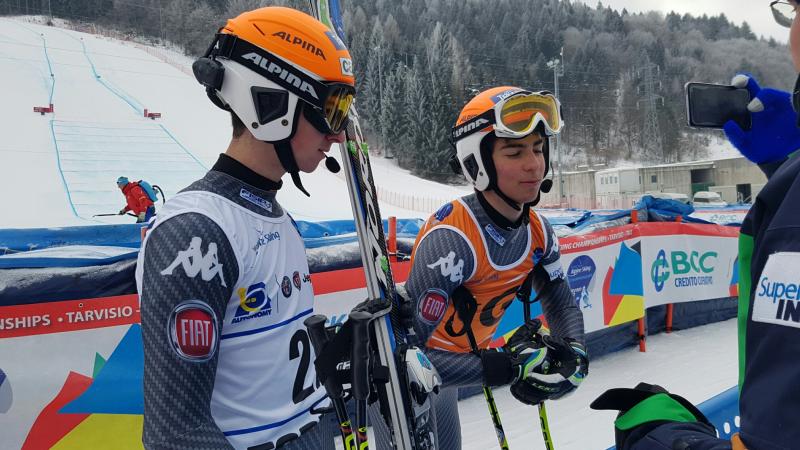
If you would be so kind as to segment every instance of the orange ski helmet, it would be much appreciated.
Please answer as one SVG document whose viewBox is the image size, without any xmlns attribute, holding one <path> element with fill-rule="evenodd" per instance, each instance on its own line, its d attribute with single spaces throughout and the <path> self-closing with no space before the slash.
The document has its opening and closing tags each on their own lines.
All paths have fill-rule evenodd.
<svg viewBox="0 0 800 450">
<path fill-rule="evenodd" d="M 548 138 L 560 132 L 564 125 L 561 115 L 560 104 L 554 95 L 546 91 L 535 92 L 512 86 L 501 86 L 482 91 L 467 103 L 462 109 L 451 133 L 451 141 L 456 149 L 454 170 L 460 170 L 477 191 L 493 190 L 513 206 L 517 207 L 497 188 L 496 172 L 491 156 L 492 146 L 484 139 L 490 135 L 503 138 L 522 138 L 534 132 L 540 132 L 544 138 Z M 545 139 L 544 153 L 545 159 L 545 177 L 549 171 L 549 139 Z M 542 184 L 541 191 L 548 192 L 553 183 L 546 179 Z"/>
<path fill-rule="evenodd" d="M 218 32 L 205 55 L 193 64 L 193 72 L 198 81 L 206 87 L 207 95 L 216 106 L 235 113 L 256 139 L 274 144 L 282 165 L 292 176 L 294 183 L 307 194 L 299 180 L 298 169 L 289 141 L 296 131 L 300 113 L 322 134 L 339 134 L 347 125 L 349 111 L 355 95 L 355 83 L 352 61 L 348 49 L 335 33 L 316 19 L 300 11 L 283 7 L 265 7 L 243 13 L 229 21 Z"/>
<path fill-rule="evenodd" d="M 339 133 L 344 126 L 356 91 L 351 57 L 346 47 L 334 32 L 312 17 L 300 11 L 283 7 L 266 7 L 246 12 L 228 21 L 216 36 L 205 56 L 193 64 L 194 75 L 206 87 L 210 98 L 220 107 L 233 111 L 257 139 L 269 142 L 275 142 L 290 138 L 296 130 L 297 119 L 302 109 L 306 108 L 320 116 L 324 123 L 312 123 L 319 129 L 320 124 L 328 133 Z"/>
</svg>

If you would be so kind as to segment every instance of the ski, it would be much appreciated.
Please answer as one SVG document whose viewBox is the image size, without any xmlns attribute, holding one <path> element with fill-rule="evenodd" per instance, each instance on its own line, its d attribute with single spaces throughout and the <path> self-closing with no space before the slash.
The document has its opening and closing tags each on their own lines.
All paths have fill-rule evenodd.
<svg viewBox="0 0 800 450">
<path fill-rule="evenodd" d="M 345 145 L 341 145 L 342 167 L 345 172 L 365 275 L 368 295 L 367 300 L 355 309 L 367 310 L 372 316 L 368 326 L 370 334 L 370 351 L 376 355 L 370 366 L 369 383 L 371 392 L 376 392 L 381 413 L 390 430 L 393 447 L 398 450 L 432 450 L 436 448 L 434 428 L 432 423 L 433 413 L 429 393 L 437 391 L 440 381 L 435 369 L 421 350 L 409 345 L 408 335 L 413 332 L 402 321 L 402 298 L 397 295 L 391 269 L 369 158 L 367 145 L 364 141 L 355 107 L 351 107 Z M 309 0 L 314 15 L 336 33 L 341 41 L 345 42 L 341 18 L 341 8 L 338 0 Z M 323 375 L 331 372 L 331 367 L 340 355 L 323 355 L 317 354 Z M 359 408 L 363 408 L 363 392 L 354 392 Z M 357 427 L 364 427 L 363 419 L 358 419 Z M 343 336 L 352 335 L 349 329 Z M 344 329 L 351 328 L 345 323 Z"/>
</svg>

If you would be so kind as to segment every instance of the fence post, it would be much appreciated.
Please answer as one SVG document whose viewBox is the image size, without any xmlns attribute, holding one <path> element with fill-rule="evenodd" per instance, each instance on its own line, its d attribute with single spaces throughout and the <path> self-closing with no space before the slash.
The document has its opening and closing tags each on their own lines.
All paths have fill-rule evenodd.
<svg viewBox="0 0 800 450">
<path fill-rule="evenodd" d="M 666 311 L 666 333 L 670 333 L 672 332 L 673 324 L 673 304 L 667 304 Z"/>
<path fill-rule="evenodd" d="M 388 219 L 388 233 L 387 248 L 389 255 L 390 262 L 397 262 L 397 218 L 394 216 L 390 216 Z"/>
<path fill-rule="evenodd" d="M 640 352 L 646 352 L 646 346 L 645 323 L 645 317 L 638 319 L 638 330 L 639 348 Z"/>
</svg>

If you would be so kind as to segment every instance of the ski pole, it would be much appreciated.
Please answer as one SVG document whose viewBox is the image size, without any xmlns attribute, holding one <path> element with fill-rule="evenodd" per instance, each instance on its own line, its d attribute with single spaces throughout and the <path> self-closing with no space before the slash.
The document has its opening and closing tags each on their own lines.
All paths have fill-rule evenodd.
<svg viewBox="0 0 800 450">
<path fill-rule="evenodd" d="M 104 213 L 102 214 L 96 214 L 91 217 L 117 216 L 121 214 L 117 213 Z M 129 213 L 124 214 L 133 217 L 139 217 L 135 215 L 130 213 Z"/>
<path fill-rule="evenodd" d="M 545 404 L 543 400 L 538 406 L 539 416 L 539 421 L 542 432 L 546 450 L 554 450 L 546 412 Z M 522 299 L 524 311 L 525 323 L 526 323 L 532 319 L 531 314 L 530 299 Z"/>
<path fill-rule="evenodd" d="M 547 414 L 544 401 L 538 404 L 540 424 L 544 440 L 546 450 L 554 450 L 547 417 Z"/>
<path fill-rule="evenodd" d="M 504 450 L 508 450 L 509 447 L 500 417 L 492 391 L 489 386 L 484 385 L 482 387 L 484 395 L 493 423 L 500 448 Z"/>
<path fill-rule="evenodd" d="M 470 344 L 473 354 L 480 356 L 479 350 L 474 333 L 470 325 L 471 321 L 475 314 L 475 310 L 471 310 L 467 304 L 467 300 L 466 296 L 472 294 L 467 294 L 465 289 L 458 288 L 453 294 L 454 305 L 459 317 L 462 322 Z M 482 387 L 483 392 L 493 424 L 499 445 L 502 450 L 509 450 L 508 444 L 498 409 L 491 388 L 484 384 Z"/>
<path fill-rule="evenodd" d="M 373 316 L 367 311 L 354 311 L 349 314 L 348 320 L 352 325 L 352 334 L 351 369 L 352 381 L 351 379 L 352 394 L 356 404 L 356 449 L 365 450 L 369 449 L 367 430 L 367 406 L 370 389 L 369 366 L 369 348 L 370 338 L 368 325 Z"/>
<path fill-rule="evenodd" d="M 160 186 L 156 185 L 152 185 L 153 189 L 157 191 L 157 192 L 161 194 L 162 202 L 162 204 L 164 204 L 166 199 L 163 191 Z"/>
<path fill-rule="evenodd" d="M 339 422 L 340 430 L 345 450 L 356 450 L 351 424 L 343 397 L 343 389 L 341 384 L 336 380 L 334 376 L 329 374 L 323 381 L 326 390 L 333 403 L 337 418 Z M 327 332 L 325 328 L 326 317 L 323 315 L 314 315 L 303 321 L 307 329 L 312 345 L 317 356 L 321 354 L 329 340 Z M 320 374 L 318 370 L 317 376 L 320 378 Z"/>
</svg>

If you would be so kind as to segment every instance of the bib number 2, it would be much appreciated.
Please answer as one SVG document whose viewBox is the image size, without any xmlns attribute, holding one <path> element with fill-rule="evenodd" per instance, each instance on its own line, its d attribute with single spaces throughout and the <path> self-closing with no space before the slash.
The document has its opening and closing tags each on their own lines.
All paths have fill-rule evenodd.
<svg viewBox="0 0 800 450">
<path fill-rule="evenodd" d="M 309 386 L 304 386 L 305 380 L 307 376 L 311 361 L 311 348 L 308 335 L 306 329 L 300 329 L 295 332 L 290 341 L 290 351 L 289 356 L 290 362 L 300 357 L 297 373 L 294 380 L 292 392 L 292 399 L 295 404 L 300 403 L 312 394 L 319 386 L 318 380 L 313 381 Z"/>
</svg>

